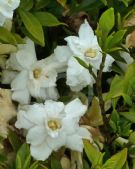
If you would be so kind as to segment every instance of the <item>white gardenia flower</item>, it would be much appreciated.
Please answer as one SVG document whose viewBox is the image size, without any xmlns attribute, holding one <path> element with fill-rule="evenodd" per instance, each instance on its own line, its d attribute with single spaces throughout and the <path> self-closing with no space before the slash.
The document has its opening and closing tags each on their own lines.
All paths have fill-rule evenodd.
<svg viewBox="0 0 135 169">
<path fill-rule="evenodd" d="M 88 64 L 89 64 L 94 68 L 97 70 L 99 70 L 100 65 L 102 61 L 102 51 L 98 43 L 97 38 L 92 29 L 88 23 L 86 19 L 82 25 L 81 24 L 78 34 L 79 34 L 79 38 L 78 36 L 70 36 L 65 38 L 66 42 L 67 40 L 68 45 L 75 56 L 77 56 L 83 60 Z M 105 66 L 103 70 L 105 72 L 110 70 L 110 67 L 114 61 L 114 60 L 111 56 L 107 54 L 105 64 Z"/>
<path fill-rule="evenodd" d="M 14 10 L 19 6 L 20 2 L 20 0 L 0 0 L 0 26 L 4 26 L 3 25 L 6 19 L 12 19 Z"/>
<path fill-rule="evenodd" d="M 134 59 L 131 57 L 129 53 L 122 51 L 120 52 L 120 56 L 124 59 L 126 63 L 125 63 L 118 61 L 117 62 L 117 63 L 119 66 L 123 71 L 124 73 L 127 69 L 129 64 L 133 63 Z"/>
<path fill-rule="evenodd" d="M 53 100 L 48 100 L 43 104 L 36 104 L 29 106 L 27 110 L 20 110 L 17 116 L 17 121 L 15 125 L 18 129 L 22 128 L 28 130 L 27 136 L 26 137 L 26 141 L 30 144 L 30 148 L 31 154 L 36 160 L 46 160 L 53 151 L 56 151 L 63 146 L 64 146 L 73 150 L 81 152 L 83 151 L 83 143 L 82 138 L 92 140 L 91 135 L 86 128 L 80 127 L 78 123 L 79 123 L 80 117 L 83 116 L 87 109 L 87 106 L 82 104 L 80 100 L 79 99 L 75 99 L 66 105 L 65 105 L 61 102 L 51 101 Z"/>
<path fill-rule="evenodd" d="M 30 96 L 32 96 L 36 98 L 47 99 L 57 99 L 58 97 L 58 93 L 56 89 L 55 90 L 56 82 L 57 72 L 55 69 L 56 66 L 54 62 L 49 57 L 45 59 L 38 61 L 37 61 L 35 49 L 33 41 L 27 38 L 25 38 L 26 42 L 26 44 L 18 45 L 19 50 L 15 53 L 12 53 L 8 61 L 7 62 L 7 66 L 8 70 L 9 68 L 19 72 L 18 74 L 11 83 L 11 88 L 13 92 L 12 97 L 13 100 L 17 101 L 22 104 L 28 104 L 30 100 Z"/>
</svg>

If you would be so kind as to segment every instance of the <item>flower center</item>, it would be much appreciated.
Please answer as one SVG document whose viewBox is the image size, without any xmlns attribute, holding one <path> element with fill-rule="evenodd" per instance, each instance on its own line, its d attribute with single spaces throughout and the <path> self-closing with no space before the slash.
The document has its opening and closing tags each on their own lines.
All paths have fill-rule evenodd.
<svg viewBox="0 0 135 169">
<path fill-rule="evenodd" d="M 38 69 L 33 70 L 33 75 L 35 79 L 36 79 L 40 78 L 41 74 L 41 69 L 37 68 Z"/>
<path fill-rule="evenodd" d="M 95 50 L 91 48 L 87 49 L 85 52 L 85 56 L 87 57 L 91 57 L 92 58 L 96 57 L 96 50 Z"/>
<path fill-rule="evenodd" d="M 52 130 L 54 131 L 61 128 L 61 125 L 59 121 L 54 119 L 53 120 L 49 120 L 48 123 L 48 127 Z"/>
</svg>

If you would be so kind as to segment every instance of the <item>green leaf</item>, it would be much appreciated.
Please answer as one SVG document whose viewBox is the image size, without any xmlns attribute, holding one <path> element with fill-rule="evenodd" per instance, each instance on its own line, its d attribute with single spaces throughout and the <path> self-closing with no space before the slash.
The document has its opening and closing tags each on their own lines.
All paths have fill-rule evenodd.
<svg viewBox="0 0 135 169">
<path fill-rule="evenodd" d="M 35 9 L 37 9 L 38 10 L 43 8 L 49 4 L 50 2 L 50 0 L 45 0 L 47 1 L 43 0 L 39 0 L 36 2 Z"/>
<path fill-rule="evenodd" d="M 123 79 L 117 75 L 114 78 L 111 84 L 110 90 L 108 94 L 107 95 L 106 99 L 108 100 L 109 99 L 118 97 L 123 96 L 126 102 L 130 105 L 131 105 L 131 100 L 127 95 L 131 96 L 130 95 L 132 94 L 133 88 L 133 86 L 131 90 L 131 86 L 134 84 L 135 80 L 134 78 L 135 74 L 135 62 L 129 65 L 124 78 Z"/>
<path fill-rule="evenodd" d="M 101 169 L 121 169 L 126 161 L 127 157 L 127 148 L 124 149 L 118 153 L 112 156 L 111 158 L 107 160 Z"/>
<path fill-rule="evenodd" d="M 104 12 L 101 16 L 100 18 L 98 27 L 99 31 L 103 32 L 102 33 L 102 37 L 106 36 L 105 37 L 109 34 L 109 33 L 113 27 L 115 22 L 114 13 L 114 9 L 112 8 L 110 8 Z"/>
<path fill-rule="evenodd" d="M 15 45 L 17 44 L 16 40 L 12 33 L 7 30 L 6 28 L 2 27 L 0 27 L 0 42 L 5 43 L 7 43 Z"/>
<path fill-rule="evenodd" d="M 106 6 L 107 4 L 107 0 L 99 0 Z"/>
<path fill-rule="evenodd" d="M 60 163 L 60 161 L 53 157 L 51 159 L 51 169 L 62 169 L 62 167 Z"/>
<path fill-rule="evenodd" d="M 103 154 L 96 149 L 89 141 L 85 140 L 83 141 L 84 145 L 84 149 L 87 156 L 89 160 L 92 164 L 92 166 L 101 165 L 102 165 L 102 162 L 104 154 Z"/>
<path fill-rule="evenodd" d="M 38 165 L 39 167 L 38 161 L 35 161 L 30 167 L 29 169 L 37 169 Z"/>
<path fill-rule="evenodd" d="M 120 45 L 120 43 L 122 40 L 124 35 L 125 35 L 126 32 L 126 30 L 119 30 L 118 32 L 115 33 L 116 33 L 108 37 L 109 39 L 107 43 L 109 43 L 107 44 L 107 49 L 113 48 L 117 46 L 118 47 L 117 45 Z M 110 38 L 109 37 L 110 37 Z"/>
<path fill-rule="evenodd" d="M 31 160 L 31 157 L 29 147 L 27 144 L 23 144 L 19 150 L 18 150 L 16 158 L 16 168 L 19 169 L 29 169 L 30 164 Z"/>
<path fill-rule="evenodd" d="M 34 14 L 37 19 L 38 19 L 42 26 L 49 26 L 49 27 L 61 25 L 66 25 L 66 24 L 61 22 L 52 14 L 48 12 L 37 12 L 35 13 Z"/>
<path fill-rule="evenodd" d="M 77 60 L 80 65 L 87 69 L 89 69 L 89 66 L 81 59 L 80 58 L 75 56 L 74 58 Z"/>
<path fill-rule="evenodd" d="M 18 151 L 19 147 L 20 149 L 21 143 L 16 133 L 10 130 L 9 130 L 8 134 L 8 138 L 10 143 L 12 146 L 14 150 L 14 151 Z"/>
<path fill-rule="evenodd" d="M 19 9 L 19 13 L 22 20 L 25 26 L 25 27 L 30 34 L 37 40 L 36 42 L 38 41 L 41 46 L 44 46 L 45 45 L 44 38 L 44 33 L 42 27 L 42 26 L 38 20 L 32 13 L 25 11 L 21 9 Z"/>
<path fill-rule="evenodd" d="M 33 6 L 33 0 L 21 0 L 20 4 L 20 8 L 24 8 L 22 9 L 29 11 Z"/>
<path fill-rule="evenodd" d="M 135 123 L 135 110 L 132 109 L 128 112 L 120 112 L 119 114 L 121 115 L 133 123 Z"/>
</svg>

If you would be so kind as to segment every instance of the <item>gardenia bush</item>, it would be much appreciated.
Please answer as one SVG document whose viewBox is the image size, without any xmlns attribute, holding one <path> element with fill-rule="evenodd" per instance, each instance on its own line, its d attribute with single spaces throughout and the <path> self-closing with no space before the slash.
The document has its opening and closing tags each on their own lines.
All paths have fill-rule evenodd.
<svg viewBox="0 0 135 169">
<path fill-rule="evenodd" d="M 76 0 L 72 1 L 60 0 L 0 0 L 0 61 L 1 75 L 0 102 L 0 169 L 135 169 L 135 104 L 135 64 L 134 60 L 135 52 L 135 36 L 134 32 L 135 22 L 135 4 L 133 0 Z"/>
</svg>

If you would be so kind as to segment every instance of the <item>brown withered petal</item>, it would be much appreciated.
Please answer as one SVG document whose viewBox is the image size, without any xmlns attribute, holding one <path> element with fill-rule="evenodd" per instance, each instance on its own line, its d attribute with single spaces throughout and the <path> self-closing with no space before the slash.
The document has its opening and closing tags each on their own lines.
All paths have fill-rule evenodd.
<svg viewBox="0 0 135 169">
<path fill-rule="evenodd" d="M 135 29 L 132 33 L 128 34 L 128 36 L 126 38 L 126 47 L 129 47 L 127 48 L 131 47 L 135 47 Z"/>
<path fill-rule="evenodd" d="M 11 91 L 7 89 L 0 89 L 0 136 L 6 137 L 7 133 L 7 129 L 8 123 L 9 120 L 16 115 L 16 111 L 15 107 L 12 102 L 11 95 Z"/>
<path fill-rule="evenodd" d="M 130 16 L 127 20 L 124 21 L 123 26 L 125 27 L 134 26 L 135 24 L 135 13 L 134 13 L 131 15 Z"/>
</svg>

